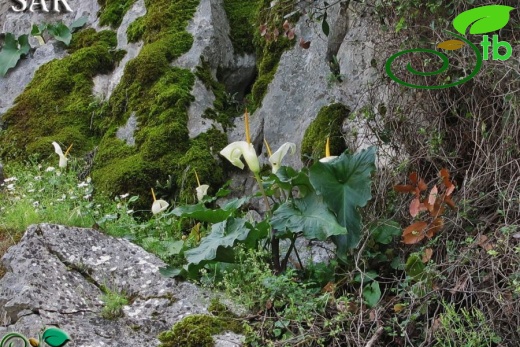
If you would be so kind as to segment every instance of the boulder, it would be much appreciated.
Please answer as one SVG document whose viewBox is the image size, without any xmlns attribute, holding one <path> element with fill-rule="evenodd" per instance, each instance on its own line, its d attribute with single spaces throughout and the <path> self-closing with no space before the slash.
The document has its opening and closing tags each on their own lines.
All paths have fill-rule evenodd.
<svg viewBox="0 0 520 347">
<path fill-rule="evenodd" d="M 119 347 L 134 345 L 139 346 L 159 346 L 157 336 L 160 332 L 171 329 L 172 325 L 187 315 L 199 313 L 207 313 L 208 295 L 193 284 L 163 277 L 157 269 L 165 264 L 161 260 L 126 240 L 110 237 L 96 230 L 44 224 L 29 227 L 19 244 L 11 247 L 2 260 L 7 272 L 0 282 L 0 339 L 9 332 L 18 332 L 28 337 L 36 337 L 43 327 L 55 326 L 67 332 L 73 338 L 68 347 L 104 346 Z M 122 307 L 119 318 L 107 319 L 102 314 L 104 303 L 101 298 L 106 289 L 123 294 L 128 300 L 128 304 Z M 218 336 L 217 346 L 240 346 L 240 336 L 229 333 Z"/>
</svg>

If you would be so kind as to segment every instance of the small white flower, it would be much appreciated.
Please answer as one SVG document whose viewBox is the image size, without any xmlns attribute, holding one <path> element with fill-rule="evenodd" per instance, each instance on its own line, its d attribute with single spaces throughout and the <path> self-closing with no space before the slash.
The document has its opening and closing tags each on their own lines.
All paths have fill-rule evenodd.
<svg viewBox="0 0 520 347">
<path fill-rule="evenodd" d="M 40 176 L 36 176 L 35 175 L 34 180 L 39 181 L 43 178 Z"/>
<path fill-rule="evenodd" d="M 5 182 L 17 181 L 17 178 L 15 177 L 12 177 L 4 179 L 4 183 Z"/>
<path fill-rule="evenodd" d="M 77 185 L 79 189 L 80 188 L 87 187 L 89 186 L 89 184 L 85 182 L 82 182 Z"/>
<path fill-rule="evenodd" d="M 330 156 L 322 158 L 319 161 L 323 163 L 326 163 L 331 161 L 337 158 L 337 156 Z"/>
<path fill-rule="evenodd" d="M 168 208 L 169 204 L 165 201 L 161 199 L 156 199 L 156 197 L 153 189 L 152 187 L 151 191 L 153 199 L 153 202 L 151 210 L 154 215 L 155 215 L 164 211 Z"/>
<path fill-rule="evenodd" d="M 271 163 L 272 167 L 272 172 L 275 173 L 277 172 L 281 165 L 281 162 L 285 155 L 290 151 L 291 156 L 292 154 L 293 156 L 296 150 L 296 146 L 295 144 L 290 142 L 286 142 L 274 153 L 269 157 L 269 162 Z"/>
<path fill-rule="evenodd" d="M 57 142 L 53 141 L 52 144 L 53 145 L 55 149 L 55 153 L 59 155 L 59 167 L 62 168 L 66 167 L 67 165 L 68 159 L 66 158 L 66 154 L 64 154 L 60 146 Z"/>
<path fill-rule="evenodd" d="M 87 184 L 88 183 L 91 183 L 91 178 L 89 175 L 86 179 Z"/>
<path fill-rule="evenodd" d="M 92 194 L 86 194 L 88 195 L 84 195 L 83 198 L 86 200 L 90 199 L 91 195 Z"/>
<path fill-rule="evenodd" d="M 14 184 L 9 184 L 8 186 L 7 184 L 7 189 L 10 190 L 14 190 L 15 187 Z"/>
<path fill-rule="evenodd" d="M 123 199 L 127 198 L 129 195 L 129 193 L 124 194 L 120 195 L 120 198 Z"/>
<path fill-rule="evenodd" d="M 165 201 L 161 199 L 160 199 L 153 201 L 152 207 L 151 209 L 153 214 L 155 215 L 164 211 L 168 208 L 169 204 Z"/>
<path fill-rule="evenodd" d="M 131 214 L 134 213 L 134 210 L 132 209 L 126 211 L 127 214 Z"/>
<path fill-rule="evenodd" d="M 49 172 L 55 171 L 55 168 L 51 166 L 51 167 L 46 168 L 46 170 L 44 171 Z"/>
<path fill-rule="evenodd" d="M 35 189 L 28 189 L 27 191 L 28 193 L 32 193 L 35 192 Z"/>
<path fill-rule="evenodd" d="M 197 198 L 199 202 L 207 195 L 207 192 L 209 188 L 209 185 L 205 184 L 204 184 L 195 188 L 196 190 Z"/>
<path fill-rule="evenodd" d="M 34 206 L 32 207 L 36 207 L 35 208 L 39 206 L 40 205 L 38 201 L 34 201 L 32 205 Z"/>
<path fill-rule="evenodd" d="M 330 153 L 330 140 L 328 137 L 326 143 L 326 148 L 325 153 L 326 151 L 325 157 L 320 159 L 319 161 L 323 163 L 326 163 L 331 161 L 337 158 L 339 156 L 331 156 Z"/>
</svg>

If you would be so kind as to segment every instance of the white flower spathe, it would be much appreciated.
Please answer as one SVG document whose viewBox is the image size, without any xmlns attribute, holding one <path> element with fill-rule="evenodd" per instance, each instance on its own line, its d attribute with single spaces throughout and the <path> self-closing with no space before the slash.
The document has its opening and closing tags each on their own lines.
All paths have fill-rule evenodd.
<svg viewBox="0 0 520 347">
<path fill-rule="evenodd" d="M 291 156 L 292 154 L 293 156 L 296 150 L 296 146 L 295 144 L 290 142 L 286 142 L 274 153 L 269 157 L 269 162 L 271 163 L 272 167 L 272 172 L 275 173 L 277 172 L 281 165 L 281 162 L 285 155 L 290 151 Z"/>
<path fill-rule="evenodd" d="M 250 170 L 254 173 L 260 173 L 260 166 L 259 161 L 254 148 L 252 144 L 245 141 L 237 141 L 230 144 L 220 151 L 220 154 L 228 160 L 234 165 L 242 169 L 244 168 L 244 163 L 239 159 L 243 156 Z"/>
<path fill-rule="evenodd" d="M 60 160 L 59 161 L 59 167 L 62 168 L 66 167 L 67 165 L 68 160 L 64 154 L 61 148 L 57 142 L 53 141 L 52 143 L 55 149 L 55 153 L 59 155 Z"/>
<path fill-rule="evenodd" d="M 154 215 L 155 215 L 164 211 L 168 208 L 169 204 L 165 201 L 161 199 L 158 199 L 153 202 L 151 210 Z"/>
<path fill-rule="evenodd" d="M 196 190 L 197 198 L 199 202 L 207 195 L 207 192 L 209 188 L 209 185 L 205 184 L 204 184 L 195 188 Z"/>
<path fill-rule="evenodd" d="M 337 158 L 339 156 L 326 156 L 328 157 L 321 158 L 319 161 L 323 163 L 326 163 L 331 161 Z"/>
</svg>

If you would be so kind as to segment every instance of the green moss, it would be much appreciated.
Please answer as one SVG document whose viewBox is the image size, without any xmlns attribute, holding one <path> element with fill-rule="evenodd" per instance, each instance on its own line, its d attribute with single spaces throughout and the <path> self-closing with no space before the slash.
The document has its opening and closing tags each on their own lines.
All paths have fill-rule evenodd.
<svg viewBox="0 0 520 347">
<path fill-rule="evenodd" d="M 120 83 L 114 91 L 107 105 L 109 115 L 101 125 L 106 133 L 100 144 L 92 176 L 95 183 L 112 194 L 120 194 L 129 191 L 141 195 L 140 206 L 150 206 L 149 189 L 158 182 L 163 183 L 171 177 L 168 192 L 162 188 L 160 197 L 170 200 L 194 201 L 196 184 L 193 169 L 197 170 L 200 178 L 215 189 L 224 181 L 224 172 L 221 165 L 217 159 L 218 151 L 227 144 L 227 137 L 216 130 L 211 130 L 193 139 L 189 139 L 187 126 L 189 105 L 194 99 L 191 93 L 195 80 L 195 75 L 188 70 L 170 66 L 171 61 L 191 48 L 193 38 L 185 30 L 198 5 L 198 1 L 174 0 L 146 0 L 147 14 L 140 19 L 140 23 L 134 29 L 136 34 L 145 44 L 139 55 L 128 63 Z M 115 139 L 115 130 L 125 122 L 134 113 L 138 121 L 138 127 L 134 134 L 135 146 L 131 147 L 119 140 Z"/>
<path fill-rule="evenodd" d="M 135 42 L 139 41 L 142 37 L 144 33 L 145 29 L 144 24 L 144 18 L 140 17 L 130 24 L 127 29 L 127 34 L 128 42 Z"/>
<path fill-rule="evenodd" d="M 116 40 L 114 32 L 108 31 L 96 32 L 92 30 L 86 30 L 74 35 L 70 55 L 60 60 L 54 60 L 40 67 L 33 78 L 24 91 L 15 101 L 15 105 L 3 115 L 4 125 L 5 130 L 0 134 L 0 142 L 11 146 L 2 146 L 0 153 L 1 158 L 19 161 L 23 161 L 33 154 L 54 155 L 54 149 L 50 142 L 57 141 L 66 146 L 73 143 L 72 155 L 78 156 L 90 150 L 99 139 L 95 129 L 90 127 L 94 101 L 92 94 L 93 82 L 92 78 L 99 73 L 106 73 L 112 70 L 120 54 L 114 50 Z"/>
<path fill-rule="evenodd" d="M 196 75 L 203 83 L 207 89 L 211 90 L 215 96 L 215 100 L 213 104 L 213 108 L 206 109 L 203 115 L 203 118 L 211 119 L 220 123 L 225 131 L 230 127 L 233 127 L 234 123 L 234 119 L 241 111 L 238 102 L 234 100 L 232 96 L 226 91 L 225 86 L 214 79 L 211 73 L 211 69 L 209 63 L 206 61 L 202 60 L 201 65 L 196 67 Z"/>
<path fill-rule="evenodd" d="M 191 203 L 196 202 L 195 188 L 197 184 L 193 171 L 195 169 L 202 184 L 208 184 L 210 187 L 210 194 L 218 189 L 225 180 L 225 174 L 222 166 L 216 158 L 219 151 L 225 147 L 228 143 L 226 135 L 215 129 L 211 129 L 201 134 L 190 142 L 190 149 L 183 155 L 178 164 L 180 169 L 191 168 L 190 172 L 186 175 L 179 175 L 176 182 L 179 187 L 184 186 L 184 188 L 180 193 L 180 200 Z"/>
<path fill-rule="evenodd" d="M 231 29 L 230 36 L 234 49 L 235 54 L 250 54 L 255 53 L 255 47 L 252 38 L 257 27 L 256 22 L 256 16 L 262 1 L 258 0 L 251 0 L 247 1 L 241 0 L 224 0 L 224 7 Z"/>
<path fill-rule="evenodd" d="M 226 331 L 232 331 L 236 333 L 242 333 L 243 329 L 239 322 L 231 318 L 197 314 L 188 316 L 183 319 L 174 325 L 171 330 L 161 333 L 158 337 L 161 342 L 160 347 L 212 347 L 215 343 L 211 335 L 216 335 Z"/>
<path fill-rule="evenodd" d="M 325 157 L 325 147 L 327 138 L 330 138 L 330 147 L 331 155 L 339 155 L 345 151 L 346 145 L 343 137 L 341 133 L 341 128 L 343 120 L 349 116 L 350 111 L 344 104 L 335 103 L 321 108 L 315 120 L 309 126 L 306 130 L 302 141 L 301 156 L 302 161 L 306 162 L 309 158 L 314 159 Z"/>
<path fill-rule="evenodd" d="M 99 5 L 100 3 L 101 9 L 99 15 L 100 21 L 100 25 L 109 25 L 113 28 L 117 28 L 121 23 L 124 16 L 136 0 L 98 0 Z"/>
<path fill-rule="evenodd" d="M 112 30 L 106 30 L 99 32 L 92 28 L 87 28 L 89 29 L 82 30 L 74 34 L 71 41 L 70 45 L 68 47 L 68 52 L 72 53 L 82 48 L 91 46 L 96 44 L 100 41 L 104 42 L 110 46 L 114 48 L 117 44 L 117 37 Z"/>
</svg>

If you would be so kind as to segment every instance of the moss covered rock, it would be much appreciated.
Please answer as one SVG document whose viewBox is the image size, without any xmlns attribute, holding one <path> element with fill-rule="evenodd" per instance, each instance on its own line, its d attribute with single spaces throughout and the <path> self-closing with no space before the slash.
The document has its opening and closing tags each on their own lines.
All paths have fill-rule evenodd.
<svg viewBox="0 0 520 347">
<path fill-rule="evenodd" d="M 212 347 L 216 344 L 212 336 L 227 331 L 231 331 L 238 334 L 242 333 L 243 329 L 237 317 L 227 309 L 224 305 L 214 299 L 208 309 L 213 315 L 204 315 L 200 314 L 192 315 L 186 317 L 174 325 L 171 330 L 161 333 L 158 337 L 161 342 L 160 347 Z"/>
<path fill-rule="evenodd" d="M 227 144 L 226 136 L 216 130 L 211 130 L 193 139 L 189 139 L 188 126 L 188 107 L 194 99 L 191 93 L 195 80 L 195 75 L 189 70 L 171 66 L 173 60 L 189 50 L 193 42 L 192 36 L 185 31 L 189 20 L 195 12 L 199 1 L 163 0 L 145 0 L 147 12 L 132 29 L 134 35 L 146 43 L 137 57 L 127 64 L 121 81 L 114 91 L 108 103 L 108 114 L 103 125 L 106 132 L 99 146 L 92 177 L 99 188 L 111 194 L 122 194 L 130 190 L 141 197 L 138 206 L 145 207 L 150 205 L 149 189 L 158 183 L 162 184 L 171 177 L 168 191 L 158 189 L 159 196 L 169 200 L 196 201 L 195 191 L 196 183 L 193 171 L 197 170 L 199 177 L 204 183 L 216 188 L 224 181 L 224 173 L 217 157 L 218 152 Z M 135 146 L 130 146 L 115 137 L 116 131 L 133 113 L 137 119 L 138 127 L 134 134 Z"/>
<path fill-rule="evenodd" d="M 4 130 L 0 135 L 0 141 L 3 145 L 0 151 L 1 158 L 18 161 L 22 161 L 34 154 L 49 155 L 54 152 L 52 141 L 56 141 L 67 146 L 72 143 L 74 156 L 80 155 L 90 150 L 99 139 L 99 134 L 91 124 L 92 113 L 96 107 L 95 99 L 92 95 L 93 77 L 98 74 L 108 73 L 113 69 L 115 64 L 122 56 L 120 52 L 115 51 L 116 39 L 116 34 L 111 31 L 96 32 L 93 28 L 74 34 L 70 49 L 70 55 L 60 60 L 54 60 L 40 67 L 32 80 L 21 95 L 15 100 L 15 105 L 3 115 Z"/>
<path fill-rule="evenodd" d="M 117 28 L 121 23 L 124 16 L 136 0 L 98 0 L 99 5 L 100 3 L 101 9 L 99 15 L 101 25 L 109 25 L 113 28 Z"/>
<path fill-rule="evenodd" d="M 301 158 L 304 163 L 310 159 L 315 160 L 325 156 L 325 147 L 327 138 L 330 138 L 330 149 L 331 155 L 339 155 L 344 152 L 347 147 L 341 132 L 342 121 L 349 116 L 350 110 L 344 104 L 336 103 L 321 108 L 317 116 L 306 130 L 302 141 L 301 152 Z"/>
</svg>

